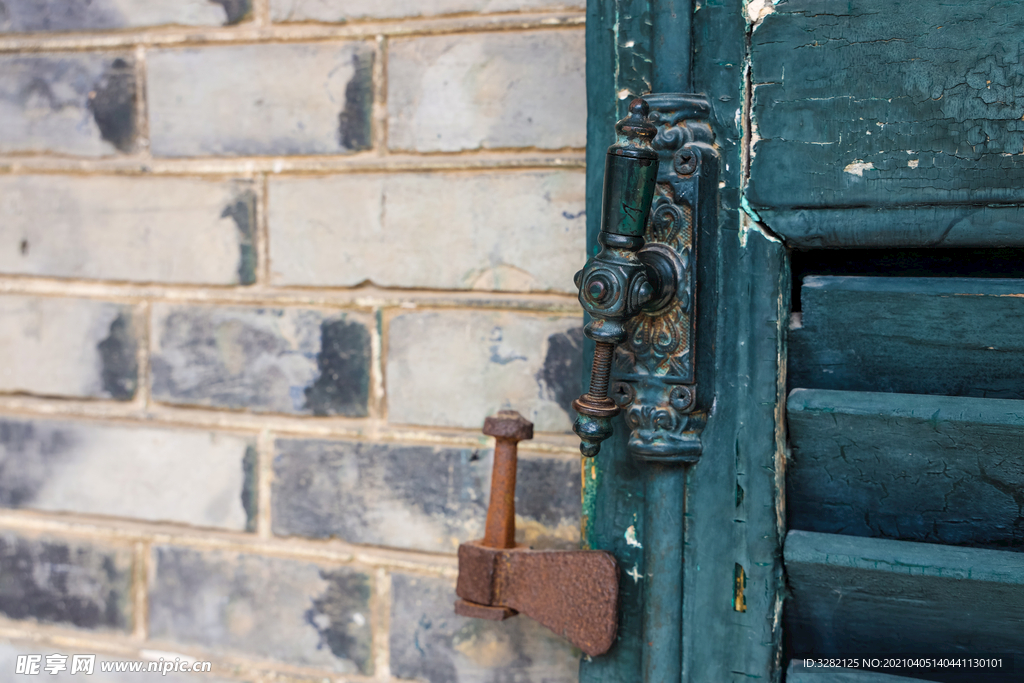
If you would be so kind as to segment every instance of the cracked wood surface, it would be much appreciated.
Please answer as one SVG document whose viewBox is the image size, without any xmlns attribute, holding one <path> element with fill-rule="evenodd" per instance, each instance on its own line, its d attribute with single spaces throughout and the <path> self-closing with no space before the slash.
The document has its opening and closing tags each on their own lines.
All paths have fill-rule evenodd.
<svg viewBox="0 0 1024 683">
<path fill-rule="evenodd" d="M 1024 448 L 1024 401 L 839 391 L 795 389 L 786 402 L 792 454 L 787 463 L 787 500 L 789 529 L 959 545 L 1022 549 L 1024 545 L 1024 461 L 1019 457 Z"/>
<path fill-rule="evenodd" d="M 1024 280 L 1007 279 L 955 278 L 904 278 L 813 276 L 804 278 L 801 294 L 803 311 L 799 323 L 790 325 L 790 387 L 1024 399 L 1024 311 Z"/>
<path fill-rule="evenodd" d="M 1021 202 L 1024 183 L 1024 71 L 1020 67 L 1024 26 L 1024 4 L 1011 0 L 941 3 L 919 0 L 897 3 L 886 0 L 781 0 L 752 34 L 751 51 L 753 100 L 751 168 L 748 198 L 754 207 L 780 210 L 831 207 L 898 206 L 960 203 L 983 204 Z M 862 243 L 862 232 L 872 233 L 869 220 L 855 220 L 833 228 L 834 236 L 824 241 L 831 246 Z M 1024 224 L 1018 213 L 1006 214 L 1019 229 Z M 1016 243 L 1024 241 L 1024 231 L 1017 230 Z M 903 235 L 905 243 L 911 241 L 913 229 Z"/>
<path fill-rule="evenodd" d="M 938 206 L 837 208 L 833 209 L 758 209 L 759 216 L 777 234 L 784 236 L 788 247 L 810 249 L 835 247 L 890 248 L 1016 247 L 1024 244 L 1024 206 L 1005 205 L 985 206 L 965 204 Z"/>
<path fill-rule="evenodd" d="M 816 655 L 929 656 L 983 655 L 1020 656 L 1024 651 L 1021 633 L 1024 593 L 1024 554 L 1019 553 L 795 531 L 788 533 L 784 550 L 790 595 L 785 618 L 792 655 L 797 658 Z M 934 680 L 947 683 L 983 680 L 987 683 L 1019 681 L 1019 673 L 987 672 L 982 679 L 977 671 L 963 669 L 928 674 Z"/>
</svg>

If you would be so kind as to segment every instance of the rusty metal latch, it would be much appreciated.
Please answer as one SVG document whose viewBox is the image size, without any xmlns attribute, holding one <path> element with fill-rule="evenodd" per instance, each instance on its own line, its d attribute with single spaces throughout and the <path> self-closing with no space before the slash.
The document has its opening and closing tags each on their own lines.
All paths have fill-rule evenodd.
<svg viewBox="0 0 1024 683">
<path fill-rule="evenodd" d="M 617 141 L 607 150 L 599 250 L 575 276 L 580 303 L 591 318 L 584 333 L 596 343 L 589 390 L 572 404 L 579 415 L 573 427 L 582 440 L 581 451 L 585 456 L 597 455 L 601 443 L 613 433 L 612 418 L 623 410 L 630 433 L 627 450 L 640 461 L 674 464 L 695 463 L 701 452 L 700 437 L 713 403 L 714 337 L 718 171 L 719 158 L 709 123 L 710 105 L 704 96 L 691 94 L 656 94 L 632 100 L 628 115 L 616 124 Z"/>
<path fill-rule="evenodd" d="M 458 553 L 459 571 L 455 612 L 463 616 L 501 621 L 522 612 L 566 639 L 591 657 L 606 653 L 615 641 L 617 631 L 619 570 L 612 553 L 593 550 L 568 551 L 538 550 L 515 544 L 515 508 L 514 501 L 517 465 L 517 442 L 533 437 L 533 424 L 514 411 L 501 411 L 496 416 L 486 418 L 483 433 L 496 438 L 489 504 L 484 539 L 461 544 Z"/>
</svg>

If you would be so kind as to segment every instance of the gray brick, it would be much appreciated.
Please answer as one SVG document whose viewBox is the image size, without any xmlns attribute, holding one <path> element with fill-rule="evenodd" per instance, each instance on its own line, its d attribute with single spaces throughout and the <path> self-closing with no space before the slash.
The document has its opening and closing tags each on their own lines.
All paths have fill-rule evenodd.
<svg viewBox="0 0 1024 683">
<path fill-rule="evenodd" d="M 382 286 L 519 291 L 552 291 L 575 292 L 572 276 L 585 260 L 584 173 L 571 171 L 532 171 L 497 173 L 377 174 L 271 179 L 269 216 L 272 275 L 274 283 L 307 286 L 355 286 L 367 280 Z"/>
<path fill-rule="evenodd" d="M 152 153 L 161 156 L 335 154 L 368 149 L 372 143 L 373 64 L 375 51 L 369 42 L 241 45 L 198 48 L 154 50 L 147 58 L 148 101 Z"/>
<path fill-rule="evenodd" d="M 482 537 L 488 498 L 492 451 L 488 450 L 364 443 L 341 441 L 284 439 L 276 442 L 272 504 L 274 533 L 281 535 L 298 535 L 318 538 L 339 537 L 350 542 L 436 552 L 455 552 L 460 542 Z M 576 548 L 579 538 L 580 479 L 578 462 L 534 457 L 520 459 L 517 492 L 517 541 L 539 548 Z"/>
<path fill-rule="evenodd" d="M 250 181 L 215 181 L 180 178 L 85 177 L 52 175 L 30 176 L 0 176 L 0 272 L 24 275 L 147 282 L 224 285 L 253 283 L 255 266 L 255 197 Z"/>
<path fill-rule="evenodd" d="M 99 156 L 133 151 L 137 137 L 136 104 L 136 83 L 133 60 L 128 54 L 106 54 L 71 53 L 59 55 L 0 55 L 0 153 L 34 153 L 45 152 L 89 156 Z"/>
<path fill-rule="evenodd" d="M 221 433 L 99 425 L 94 423 L 0 418 L 0 507 L 114 516 L 240 530 L 254 527 L 255 449 L 251 439 Z"/>
<path fill-rule="evenodd" d="M 390 422 L 405 424 L 481 428 L 485 418 L 501 409 L 515 409 L 534 422 L 536 431 L 569 431 L 574 414 L 570 403 L 581 393 L 582 355 L 582 332 L 580 316 L 532 315 L 505 312 L 451 310 L 401 313 L 389 322 L 386 381 Z"/>
<path fill-rule="evenodd" d="M 219 551 L 206 552 L 160 545 L 153 549 L 155 568 L 150 598 L 150 632 L 153 637 L 195 644 L 211 650 L 233 652 L 347 673 L 372 673 L 370 609 L 371 577 L 352 568 L 323 566 L 298 561 Z"/>
<path fill-rule="evenodd" d="M 95 648 L 91 646 L 74 649 L 56 648 L 51 645 L 35 642 L 0 642 L 0 672 L 15 672 L 17 664 L 17 657 L 24 655 L 41 655 L 40 670 L 37 680 L 41 679 L 49 683 L 134 683 L 147 680 L 158 680 L 162 683 L 194 683 L 197 679 L 207 683 L 246 683 L 237 679 L 228 680 L 215 675 L 219 668 L 217 662 L 210 662 L 213 666 L 211 672 L 202 674 L 197 677 L 194 673 L 170 672 L 165 675 L 147 672 L 141 677 L 139 673 L 117 672 L 103 672 L 102 668 L 104 664 L 116 665 L 112 662 L 123 663 L 132 659 L 143 662 L 147 666 L 152 662 L 160 666 L 159 658 L 153 659 L 155 652 L 151 652 L 149 659 L 132 655 L 97 655 L 91 675 L 81 672 L 71 675 L 72 655 L 96 654 Z M 55 654 L 67 657 L 65 663 L 68 669 L 52 674 L 45 670 L 46 657 Z M 183 658 L 183 656 L 167 653 L 167 661 L 174 662 L 175 658 Z M 33 680 L 33 678 L 19 678 L 18 680 Z"/>
<path fill-rule="evenodd" d="M 127 547 L 107 546 L 74 540 L 51 538 L 27 538 L 5 530 L 0 536 L 0 611 L 5 617 L 95 629 L 130 630 L 132 625 L 131 599 L 132 551 Z"/>
<path fill-rule="evenodd" d="M 0 10 L 0 33 L 15 32 L 78 31 L 117 29 L 172 24 L 195 26 L 210 26 L 237 23 L 247 16 L 250 10 L 251 0 L 4 0 Z"/>
<path fill-rule="evenodd" d="M 393 40 L 389 48 L 388 75 L 388 143 L 391 149 L 427 152 L 516 147 L 551 149 L 586 146 L 586 121 L 584 31 L 574 29 L 557 31 L 444 35 Z"/>
<path fill-rule="evenodd" d="M 342 22 L 357 20 L 401 18 L 460 13 L 489 13 L 557 9 L 585 9 L 585 0 L 438 0 L 428 3 L 416 3 L 405 0 L 271 0 L 271 16 L 273 21 L 283 22 L 294 21 Z"/>
<path fill-rule="evenodd" d="M 0 331 L 0 358 L 6 359 L 0 369 L 0 392 L 26 393 L 39 395 L 129 400 L 134 397 L 138 379 L 136 327 L 131 306 L 81 299 L 65 299 L 23 296 L 0 296 L 0 317 L 5 322 Z"/>
<path fill-rule="evenodd" d="M 454 584 L 443 579 L 397 574 L 392 577 L 392 596 L 390 650 L 390 672 L 398 678 L 425 681 L 429 683 L 492 683 L 496 681 L 514 681 L 518 683 L 575 683 L 578 679 L 579 653 L 566 642 L 527 617 L 519 616 L 500 622 L 464 618 L 454 615 Z"/>
<path fill-rule="evenodd" d="M 153 310 L 152 394 L 156 400 L 168 403 L 249 409 L 254 411 L 298 414 L 366 416 L 369 390 L 370 332 L 361 316 L 304 309 L 281 309 L 169 305 L 157 304 Z"/>
</svg>

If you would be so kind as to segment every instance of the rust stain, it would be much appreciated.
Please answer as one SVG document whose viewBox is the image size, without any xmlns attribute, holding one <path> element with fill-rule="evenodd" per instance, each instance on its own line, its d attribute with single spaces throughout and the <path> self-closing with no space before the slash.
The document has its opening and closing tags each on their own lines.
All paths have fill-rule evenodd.
<svg viewBox="0 0 1024 683">
<path fill-rule="evenodd" d="M 734 611 L 741 612 L 745 612 L 747 608 L 745 600 L 745 589 L 746 581 L 745 572 L 742 566 L 738 562 L 735 566 L 735 583 L 734 606 Z"/>
</svg>

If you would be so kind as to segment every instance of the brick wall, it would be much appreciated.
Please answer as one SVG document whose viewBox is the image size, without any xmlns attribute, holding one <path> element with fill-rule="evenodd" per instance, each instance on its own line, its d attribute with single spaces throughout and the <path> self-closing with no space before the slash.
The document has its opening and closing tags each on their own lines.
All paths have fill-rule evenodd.
<svg viewBox="0 0 1024 683">
<path fill-rule="evenodd" d="M 573 681 L 579 654 L 525 617 L 498 624 L 457 618 L 451 609 L 458 542 L 481 536 L 492 452 L 479 432 L 484 416 L 510 406 L 537 423 L 537 438 L 521 446 L 518 522 L 521 540 L 537 547 L 572 547 L 578 542 L 579 464 L 568 412 L 580 382 L 581 317 L 572 292 L 572 274 L 584 261 L 584 0 L 2 0 L 0 18 L 0 679 L 11 680 L 17 654 L 99 653 L 102 659 L 189 657 L 214 661 L 213 681 Z M 95 674 L 96 683 L 126 683 L 139 677 Z"/>
</svg>

